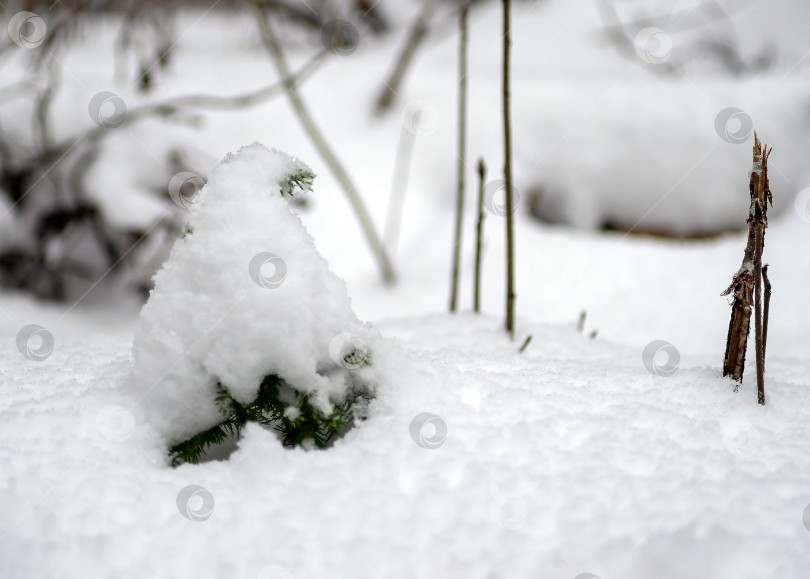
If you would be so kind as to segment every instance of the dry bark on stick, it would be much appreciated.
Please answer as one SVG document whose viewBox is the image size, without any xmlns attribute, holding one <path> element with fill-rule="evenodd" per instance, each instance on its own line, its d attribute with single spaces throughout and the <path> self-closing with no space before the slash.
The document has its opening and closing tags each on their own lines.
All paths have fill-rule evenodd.
<svg viewBox="0 0 810 579">
<path fill-rule="evenodd" d="M 724 359 L 723 375 L 732 377 L 739 384 L 743 378 L 746 348 L 753 305 L 755 309 L 756 348 L 758 383 L 758 401 L 764 405 L 764 356 L 761 308 L 762 267 L 761 262 L 764 239 L 764 231 L 767 226 L 767 206 L 772 200 L 767 177 L 767 162 L 770 150 L 762 146 L 756 134 L 753 152 L 753 164 L 749 184 L 751 202 L 748 219 L 749 231 L 747 243 L 742 264 L 733 279 L 731 284 L 722 295 L 733 295 L 732 313 L 730 322 Z"/>
<path fill-rule="evenodd" d="M 765 405 L 764 370 L 764 337 L 762 315 L 762 285 L 763 279 L 762 256 L 764 245 L 765 228 L 767 227 L 767 213 L 768 203 L 772 202 L 767 173 L 767 163 L 770 152 L 767 147 L 761 148 L 758 139 L 755 134 L 754 161 L 750 184 L 753 214 L 749 214 L 749 222 L 753 224 L 756 235 L 754 266 L 755 298 L 755 343 L 758 401 L 761 405 Z"/>
</svg>

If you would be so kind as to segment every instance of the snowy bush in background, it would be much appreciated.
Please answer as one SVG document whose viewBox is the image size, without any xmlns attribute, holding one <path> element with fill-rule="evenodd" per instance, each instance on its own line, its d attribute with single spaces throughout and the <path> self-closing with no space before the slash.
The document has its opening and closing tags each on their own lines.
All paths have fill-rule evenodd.
<svg viewBox="0 0 810 579">
<path fill-rule="evenodd" d="M 228 156 L 212 173 L 206 186 L 189 203 L 191 214 L 185 234 L 177 241 L 166 264 L 155 277 L 155 288 L 143 309 L 134 340 L 134 388 L 146 408 L 151 422 L 173 446 L 221 424 L 218 432 L 209 432 L 209 442 L 220 442 L 225 435 L 236 433 L 246 420 L 255 420 L 281 429 L 285 444 L 313 443 L 322 447 L 352 420 L 352 406 L 369 399 L 375 389 L 367 331 L 352 312 L 344 283 L 331 272 L 289 203 L 295 195 L 308 190 L 315 175 L 304 163 L 256 143 Z"/>
<path fill-rule="evenodd" d="M 195 149 L 186 138 L 175 146 L 163 131 L 186 127 L 201 128 L 207 110 L 221 108 L 228 95 L 198 98 L 195 76 L 176 62 L 177 46 L 188 30 L 184 17 L 200 8 L 220 14 L 252 14 L 256 3 L 237 0 L 210 5 L 196 0 L 172 2 L 104 0 L 61 3 L 16 0 L 0 5 L 3 83 L 0 93 L 0 215 L 7 217 L 0 239 L 0 287 L 23 291 L 44 299 L 70 301 L 94 289 L 100 280 L 124 290 L 146 293 L 149 279 L 165 257 L 167 248 L 178 232 L 180 213 L 169 203 L 165 183 L 179 172 L 194 171 L 204 175 L 211 165 L 194 161 Z M 291 0 L 266 4 L 273 18 L 284 22 L 285 43 L 321 46 L 334 56 L 352 54 L 361 33 L 368 38 L 385 34 L 391 25 L 378 7 L 361 0 Z M 107 155 L 132 160 L 132 126 L 150 122 L 162 135 L 158 142 L 139 147 L 160 169 L 148 168 L 142 163 L 107 163 Z M 167 86 L 172 94 L 179 79 L 192 98 L 171 102 L 154 94 Z M 243 108 L 271 98 L 261 92 L 251 98 L 230 100 L 224 107 Z M 66 64 L 90 44 L 91 60 L 78 56 L 78 75 Z M 100 73 L 95 82 L 82 78 L 85 71 Z M 233 88 L 249 86 L 243 75 Z M 128 134 L 122 145 L 113 134 Z"/>
<path fill-rule="evenodd" d="M 105 1 L 89 3 L 11 2 L 1 11 L 8 25 L 0 115 L 0 211 L 7 216 L 0 238 L 0 286 L 62 301 L 118 286 L 143 293 L 179 229 L 182 215 L 167 196 L 167 182 L 179 172 L 195 172 L 202 180 L 222 153 L 275 131 L 285 134 L 284 146 L 316 159 L 317 153 L 287 110 L 263 91 L 278 79 L 267 70 L 251 2 L 220 3 L 205 16 L 177 8 L 205 4 Z M 785 1 L 712 9 L 676 2 L 596 2 L 574 9 L 561 0 L 515 3 L 515 173 L 522 209 L 543 222 L 679 237 L 707 237 L 738 229 L 745 216 L 747 186 L 736 165 L 754 127 L 776 147 L 773 185 L 786 193 L 775 199 L 774 218 L 792 210 L 792 200 L 810 178 L 805 161 L 808 127 L 803 33 L 793 22 L 807 21 L 806 7 Z M 455 162 L 450 144 L 456 99 L 450 69 L 455 62 L 453 2 L 433 3 L 353 0 L 291 1 L 266 3 L 294 70 L 321 51 L 328 64 L 306 78 L 306 100 L 361 192 L 389 181 L 400 122 L 418 109 L 427 123 L 416 141 L 402 225 L 402 248 L 422 244 L 418 216 L 425 206 L 441 203 Z M 488 73 L 499 60 L 488 39 L 497 38 L 499 2 L 476 2 L 471 27 L 471 61 L 482 65 L 471 78 L 470 116 L 476 119 L 469 136 L 470 152 L 498 165 L 498 75 Z M 404 42 L 421 16 L 426 19 L 424 39 L 387 116 L 368 116 L 369 97 L 385 88 Z M 372 219 L 385 211 L 385 195 L 368 198 Z M 345 277 L 352 276 L 337 254 L 323 247 L 333 267 Z M 330 221 L 315 215 L 307 224 L 317 237 Z M 327 170 L 320 185 L 326 192 L 339 186 Z M 353 104 L 334 116 L 334 101 Z M 32 14 L 23 26 L 17 12 Z M 548 26 L 555 34 L 536 34 Z"/>
</svg>

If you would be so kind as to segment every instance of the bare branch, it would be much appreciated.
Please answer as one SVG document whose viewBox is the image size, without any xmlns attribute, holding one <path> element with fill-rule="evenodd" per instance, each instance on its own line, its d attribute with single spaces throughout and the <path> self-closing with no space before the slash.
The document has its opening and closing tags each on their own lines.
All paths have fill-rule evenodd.
<svg viewBox="0 0 810 579">
<path fill-rule="evenodd" d="M 299 93 L 289 70 L 280 45 L 269 23 L 266 10 L 258 1 L 256 6 L 259 28 L 262 40 L 284 83 L 286 94 L 305 132 L 337 180 L 347 197 L 380 269 L 383 280 L 387 283 L 394 283 L 395 274 L 380 238 L 376 233 L 373 222 L 355 184 L 319 129 Z"/>
<path fill-rule="evenodd" d="M 375 105 L 376 114 L 382 114 L 390 108 L 399 93 L 400 87 L 418 49 L 427 36 L 430 29 L 432 20 L 436 10 L 436 0 L 425 0 L 421 11 L 411 26 L 405 42 L 396 60 L 396 64 L 385 80 Z"/>
</svg>

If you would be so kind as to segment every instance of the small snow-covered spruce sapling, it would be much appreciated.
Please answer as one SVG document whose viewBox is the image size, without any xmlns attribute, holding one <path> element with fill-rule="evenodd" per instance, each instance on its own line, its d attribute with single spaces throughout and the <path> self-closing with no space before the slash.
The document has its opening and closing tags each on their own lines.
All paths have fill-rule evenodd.
<svg viewBox="0 0 810 579">
<path fill-rule="evenodd" d="M 326 414 L 313 405 L 308 395 L 293 388 L 276 375 L 268 375 L 263 379 L 256 398 L 251 404 L 243 405 L 236 401 L 222 384 L 217 385 L 216 403 L 224 419 L 220 423 L 171 447 L 169 451 L 172 467 L 185 463 L 197 463 L 209 448 L 220 444 L 230 437 L 238 436 L 249 420 L 278 431 L 284 446 L 293 447 L 310 444 L 322 449 L 327 447 L 333 438 L 346 430 L 355 419 L 365 419 L 365 410 L 371 395 L 362 391 L 349 393 L 344 400 L 333 405 L 333 412 Z M 371 365 L 371 355 L 365 352 L 362 360 L 352 357 L 347 363 Z"/>
<path fill-rule="evenodd" d="M 237 439 L 250 421 L 276 431 L 284 447 L 325 448 L 366 416 L 376 383 L 372 378 L 373 353 L 363 340 L 346 331 L 329 342 L 328 355 L 318 341 L 340 329 L 353 329 L 359 322 L 349 308 L 345 288 L 318 255 L 300 220 L 281 199 L 296 198 L 300 192 L 310 191 L 315 175 L 306 163 L 255 143 L 230 156 L 213 171 L 204 200 L 196 206 L 190 224 L 213 215 L 222 216 L 223 226 L 190 234 L 176 245 L 166 267 L 157 274 L 155 289 L 141 316 L 135 351 L 139 387 L 147 389 L 147 405 L 161 424 L 173 423 L 164 433 L 169 441 L 167 451 L 172 466 L 201 461 L 214 447 Z M 172 373 L 178 362 L 161 338 L 167 338 L 177 350 L 177 331 L 162 332 L 165 308 L 176 305 L 173 297 L 189 284 L 186 273 L 190 265 L 205 269 L 212 245 L 232 259 L 223 259 L 215 266 L 229 275 L 216 276 L 204 297 L 209 308 L 231 308 L 199 323 L 204 330 L 216 321 L 221 337 L 199 351 L 192 367 L 211 365 L 199 373 L 187 367 Z M 214 298 L 234 288 L 233 279 L 242 279 L 243 245 L 262 247 L 266 242 L 270 248 L 282 247 L 292 274 L 286 283 L 314 283 L 331 297 L 327 300 L 300 300 L 300 290 L 287 291 L 258 289 L 238 303 L 243 307 L 235 316 L 227 317 L 234 308 Z M 287 315 L 291 322 L 301 313 L 317 314 L 318 331 L 306 327 L 278 330 L 279 321 Z M 313 348 L 314 369 L 295 360 L 284 364 L 296 346 Z M 183 429 L 182 410 L 194 406 L 205 409 L 205 421 L 198 421 L 199 416 L 189 416 L 196 426 Z M 167 377 L 165 389 L 154 399 L 148 397 L 155 372 Z M 234 348 L 246 346 L 264 355 L 233 357 Z M 241 238 L 234 240 L 234 226 L 227 227 L 235 214 L 245 219 L 239 223 Z M 258 217 L 245 217 L 241 209 L 244 203 L 251 203 Z M 240 328 L 248 315 L 257 319 L 249 328 Z M 243 203 L 222 204 L 222 198 L 237 199 Z M 273 230 L 265 230 L 267 219 L 273 219 Z M 194 340 L 186 325 L 182 335 Z M 274 368 L 286 366 L 290 377 L 285 373 Z M 251 371 L 261 365 L 258 375 Z"/>
<path fill-rule="evenodd" d="M 767 276 L 767 266 L 762 266 L 765 230 L 768 226 L 767 215 L 768 204 L 772 204 L 772 196 L 769 186 L 767 167 L 771 149 L 761 144 L 755 132 L 753 151 L 753 164 L 749 182 L 750 202 L 749 215 L 747 221 L 749 228 L 748 238 L 742 264 L 736 273 L 730 285 L 721 295 L 733 295 L 732 309 L 723 364 L 723 375 L 732 377 L 737 383 L 735 387 L 736 392 L 743 378 L 752 307 L 755 319 L 755 345 L 758 403 L 765 405 L 764 376 L 764 366 L 771 285 Z M 762 293 L 763 283 L 765 288 L 764 317 L 763 314 Z"/>
</svg>

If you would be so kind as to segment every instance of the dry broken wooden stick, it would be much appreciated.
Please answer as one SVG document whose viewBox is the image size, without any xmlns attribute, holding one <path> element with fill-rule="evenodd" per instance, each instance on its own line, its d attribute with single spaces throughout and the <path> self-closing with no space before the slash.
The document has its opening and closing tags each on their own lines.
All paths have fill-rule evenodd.
<svg viewBox="0 0 810 579">
<path fill-rule="evenodd" d="M 723 376 L 730 376 L 737 382 L 736 391 L 743 377 L 747 341 L 750 328 L 750 321 L 753 305 L 755 320 L 755 348 L 758 390 L 758 402 L 764 405 L 764 335 L 761 300 L 763 275 L 762 266 L 762 257 L 765 229 L 767 225 L 767 209 L 772 200 L 767 173 L 767 165 L 770 149 L 762 145 L 755 132 L 755 141 L 753 149 L 753 164 L 749 184 L 751 202 L 747 222 L 749 226 L 748 239 L 741 267 L 734 276 L 731 284 L 722 295 L 733 295 L 732 313 L 730 321 L 723 367 Z"/>
</svg>

